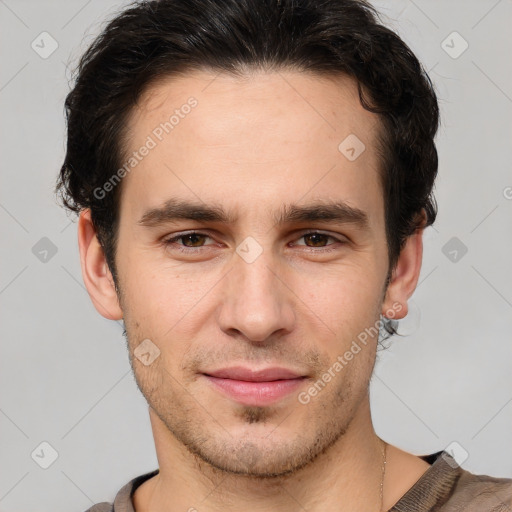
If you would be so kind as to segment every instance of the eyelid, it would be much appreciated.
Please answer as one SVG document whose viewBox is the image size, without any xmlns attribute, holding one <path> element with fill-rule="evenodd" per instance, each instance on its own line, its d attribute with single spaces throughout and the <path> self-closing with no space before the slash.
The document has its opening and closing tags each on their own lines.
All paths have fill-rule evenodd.
<svg viewBox="0 0 512 512">
<path fill-rule="evenodd" d="M 323 247 L 311 247 L 304 244 L 298 244 L 301 246 L 311 250 L 328 250 L 327 248 L 338 243 L 344 244 L 349 242 L 345 236 L 336 234 L 336 235 L 317 229 L 307 229 L 305 230 L 301 230 L 294 233 L 294 240 L 299 239 L 311 234 L 316 234 L 323 235 L 334 240 L 335 242 Z M 206 237 L 207 238 L 213 239 L 210 233 L 197 230 L 188 230 L 188 231 L 176 233 L 162 239 L 162 243 L 166 246 L 173 244 L 180 239 L 192 234 Z M 201 249 L 206 246 L 215 244 L 207 244 L 199 247 L 190 247 L 183 245 L 178 245 L 179 251 L 196 251 Z"/>
<path fill-rule="evenodd" d="M 308 235 L 313 234 L 317 234 L 325 236 L 334 240 L 338 243 L 344 243 L 348 242 L 348 239 L 342 235 L 338 234 L 333 234 L 316 229 L 301 231 L 294 235 L 296 238 L 300 239 Z M 311 249 L 315 249 L 315 247 L 311 247 L 305 246 Z M 333 245 L 332 243 L 328 245 Z"/>
<path fill-rule="evenodd" d="M 202 236 L 209 238 L 213 240 L 211 234 L 202 231 L 194 230 L 188 230 L 190 231 L 176 233 L 169 236 L 163 237 L 162 242 L 165 245 L 169 245 L 175 242 L 180 239 L 192 234 Z M 186 249 L 200 249 L 201 247 L 195 247 L 180 246 Z M 211 243 L 207 245 L 212 245 Z"/>
</svg>

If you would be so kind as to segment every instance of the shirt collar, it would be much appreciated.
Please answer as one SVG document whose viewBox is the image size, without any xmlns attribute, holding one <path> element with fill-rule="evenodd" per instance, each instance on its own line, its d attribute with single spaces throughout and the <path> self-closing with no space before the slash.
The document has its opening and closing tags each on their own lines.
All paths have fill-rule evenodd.
<svg viewBox="0 0 512 512">
<path fill-rule="evenodd" d="M 420 457 L 431 465 L 418 480 L 399 500 L 388 512 L 403 512 L 413 510 L 417 512 L 429 512 L 436 504 L 440 500 L 444 498 L 460 476 L 463 470 L 449 453 L 443 450 L 433 454 Z M 113 511 L 118 512 L 135 512 L 133 505 L 132 498 L 135 491 L 141 484 L 159 473 L 159 468 L 133 479 L 121 488 L 115 497 Z"/>
</svg>

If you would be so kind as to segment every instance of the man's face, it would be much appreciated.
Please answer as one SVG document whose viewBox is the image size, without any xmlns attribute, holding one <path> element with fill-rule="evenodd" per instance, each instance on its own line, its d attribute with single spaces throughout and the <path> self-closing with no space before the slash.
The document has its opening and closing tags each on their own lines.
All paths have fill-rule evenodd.
<svg viewBox="0 0 512 512">
<path fill-rule="evenodd" d="M 167 433 L 216 468 L 259 475 L 281 474 L 302 467 L 339 439 L 367 403 L 368 384 L 374 366 L 377 337 L 371 337 L 342 369 L 332 369 L 361 333 L 379 320 L 388 268 L 383 195 L 379 179 L 376 143 L 377 117 L 360 106 L 355 82 L 345 77 L 329 80 L 296 72 L 258 73 L 243 80 L 197 72 L 154 85 L 143 95 L 129 122 L 126 159 L 145 144 L 149 149 L 123 180 L 117 260 L 121 299 L 132 364 L 138 385 Z M 235 367 L 257 370 L 273 367 L 289 369 L 304 378 L 282 384 L 287 390 L 279 392 L 276 385 L 252 384 L 224 389 L 227 380 L 204 375 Z M 146 213 L 164 207 L 169 200 L 223 210 L 230 222 L 209 215 L 198 220 Z M 338 219 L 323 219 L 286 213 L 321 203 L 346 205 Z M 132 353 L 147 338 L 161 353 L 147 366 Z M 366 148 L 354 161 L 351 146 L 357 143 L 356 136 Z M 324 384 L 316 394 L 307 392 L 319 378 Z M 161 127 L 178 108 L 172 128 Z M 198 102 L 191 108 L 183 107 L 191 96 Z M 351 135 L 341 152 L 337 147 Z M 185 236 L 165 245 L 168 238 Z M 331 379 L 321 378 L 331 368 Z"/>
</svg>

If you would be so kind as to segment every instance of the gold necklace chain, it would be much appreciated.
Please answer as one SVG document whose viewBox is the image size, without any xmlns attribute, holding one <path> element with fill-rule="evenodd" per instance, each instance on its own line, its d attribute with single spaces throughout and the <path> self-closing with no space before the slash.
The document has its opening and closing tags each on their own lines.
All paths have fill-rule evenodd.
<svg viewBox="0 0 512 512">
<path fill-rule="evenodd" d="M 381 499 L 380 507 L 380 511 L 383 512 L 383 489 L 385 473 L 386 465 L 387 459 L 386 461 L 387 453 L 387 443 L 384 441 L 382 441 L 383 445 L 382 454 L 382 473 L 380 491 L 380 501 Z"/>
</svg>

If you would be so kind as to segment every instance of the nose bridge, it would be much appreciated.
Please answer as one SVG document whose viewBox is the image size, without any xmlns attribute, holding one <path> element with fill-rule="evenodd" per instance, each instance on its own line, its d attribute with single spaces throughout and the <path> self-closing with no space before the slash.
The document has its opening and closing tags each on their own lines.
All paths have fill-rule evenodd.
<svg viewBox="0 0 512 512">
<path fill-rule="evenodd" d="M 270 269 L 275 269 L 276 265 L 275 257 L 270 249 L 263 250 L 258 254 L 255 249 L 249 245 L 249 250 L 244 256 L 243 249 L 243 244 L 237 250 L 239 257 L 234 269 L 234 276 L 237 281 L 240 288 L 250 294 L 254 299 L 263 298 L 269 295 L 274 295 L 280 291 L 276 289 L 276 271 Z"/>
<path fill-rule="evenodd" d="M 233 266 L 227 277 L 229 281 L 221 308 L 220 323 L 223 330 L 235 329 L 243 334 L 252 341 L 264 341 L 276 331 L 283 330 L 289 331 L 293 328 L 294 316 L 292 301 L 290 293 L 279 278 L 279 263 L 271 249 L 265 249 L 255 240 L 249 237 L 237 247 L 237 253 L 234 257 Z"/>
</svg>

